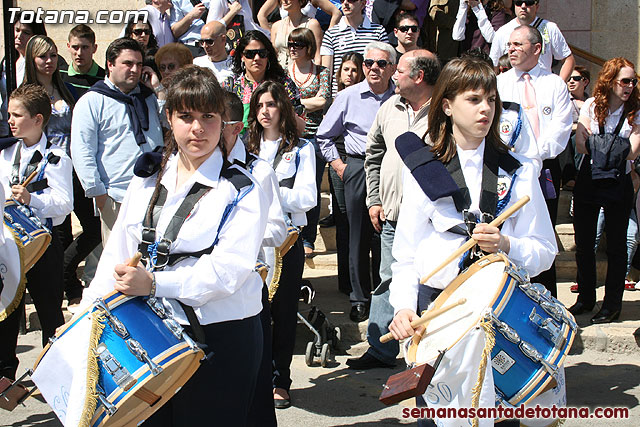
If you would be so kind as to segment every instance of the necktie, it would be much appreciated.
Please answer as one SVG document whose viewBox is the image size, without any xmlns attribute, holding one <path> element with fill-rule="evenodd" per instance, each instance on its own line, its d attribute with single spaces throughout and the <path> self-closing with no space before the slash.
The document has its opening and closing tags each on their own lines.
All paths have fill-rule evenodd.
<svg viewBox="0 0 640 427">
<path fill-rule="evenodd" d="M 525 112 L 528 118 L 531 125 L 536 138 L 539 138 L 540 132 L 539 120 L 537 104 L 536 99 L 535 89 L 531 82 L 531 77 L 527 72 L 522 75 L 525 84 L 524 87 Z"/>
</svg>

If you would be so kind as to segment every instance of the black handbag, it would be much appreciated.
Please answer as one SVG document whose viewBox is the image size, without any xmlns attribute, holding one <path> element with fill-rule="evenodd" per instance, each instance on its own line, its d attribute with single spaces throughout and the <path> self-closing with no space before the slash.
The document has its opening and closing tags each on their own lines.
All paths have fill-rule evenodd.
<svg viewBox="0 0 640 427">
<path fill-rule="evenodd" d="M 590 135 L 586 142 L 587 155 L 583 159 L 576 181 L 574 192 L 576 200 L 595 203 L 602 205 L 623 200 L 625 192 L 625 186 L 631 181 L 626 173 L 626 159 L 630 151 L 630 139 L 618 136 L 627 116 L 623 113 L 613 134 L 606 134 L 603 126 L 600 126 L 600 133 Z"/>
<path fill-rule="evenodd" d="M 630 143 L 629 139 L 618 136 L 626 118 L 623 112 L 613 134 L 605 134 L 603 125 L 600 125 L 600 133 L 590 135 L 586 142 L 586 148 L 591 160 L 591 177 L 595 186 L 610 187 L 618 184 L 626 173 L 626 159 L 630 150 Z"/>
</svg>

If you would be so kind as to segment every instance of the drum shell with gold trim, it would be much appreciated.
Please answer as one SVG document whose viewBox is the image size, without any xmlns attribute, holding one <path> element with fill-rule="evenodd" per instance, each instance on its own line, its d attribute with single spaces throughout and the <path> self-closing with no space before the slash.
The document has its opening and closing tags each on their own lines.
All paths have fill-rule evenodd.
<svg viewBox="0 0 640 427">
<path fill-rule="evenodd" d="M 425 363 L 434 362 L 439 350 L 450 349 L 466 335 L 470 330 L 478 325 L 486 312 L 493 313 L 493 328 L 495 332 L 495 344 L 491 354 L 494 382 L 497 393 L 512 405 L 525 404 L 544 391 L 554 378 L 545 364 L 553 369 L 561 366 L 572 344 L 577 328 L 572 316 L 564 306 L 539 285 L 529 283 L 525 275 L 503 253 L 483 257 L 463 272 L 436 298 L 430 309 L 440 308 L 465 297 L 467 302 L 431 320 L 426 326 L 426 330 L 422 337 L 414 337 L 407 350 L 407 362 Z M 536 353 L 544 362 L 536 361 Z"/>
<path fill-rule="evenodd" d="M 41 222 L 33 212 L 30 207 L 11 199 L 6 201 L 4 208 L 4 223 L 12 232 L 15 240 L 18 245 L 22 246 L 24 250 L 22 251 L 24 259 L 22 260 L 25 274 L 37 262 L 47 249 L 52 238 L 51 233 Z"/>
<path fill-rule="evenodd" d="M 118 292 L 113 292 L 103 297 L 104 302 L 114 316 L 124 324 L 130 337 L 138 341 L 154 362 L 163 369 L 158 375 L 153 375 L 149 366 L 144 362 L 139 360 L 129 349 L 124 339 L 114 331 L 108 321 L 103 322 L 105 326 L 100 336 L 99 343 L 104 344 L 112 356 L 125 368 L 135 381 L 129 388 L 118 386 L 114 378 L 105 368 L 102 361 L 98 358 L 99 370 L 98 385 L 109 402 L 118 409 L 114 414 L 108 414 L 103 405 L 98 401 L 90 426 L 135 425 L 149 417 L 173 396 L 197 370 L 204 355 L 203 351 L 186 341 L 175 336 L 159 316 L 146 304 L 146 298 L 127 296 Z M 93 315 L 99 313 L 98 309 L 93 305 L 60 329 L 52 343 L 45 347 L 34 367 L 34 376 L 43 360 L 53 353 L 61 338 L 80 322 L 85 321 Z M 136 392 L 144 387 L 162 398 L 152 406 L 135 396 Z M 49 397 L 42 392 L 50 406 L 55 397 Z"/>
</svg>

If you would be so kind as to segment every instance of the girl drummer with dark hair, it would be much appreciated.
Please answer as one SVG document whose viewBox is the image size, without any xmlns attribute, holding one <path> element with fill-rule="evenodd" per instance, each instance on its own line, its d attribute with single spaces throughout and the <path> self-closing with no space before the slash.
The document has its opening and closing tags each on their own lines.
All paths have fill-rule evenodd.
<svg viewBox="0 0 640 427">
<path fill-rule="evenodd" d="M 150 296 L 161 298 L 167 310 L 201 342 L 212 355 L 210 362 L 203 362 L 194 375 L 171 400 L 146 421 L 144 425 L 245 425 L 262 353 L 262 333 L 260 320 L 262 280 L 254 268 L 266 227 L 268 205 L 263 193 L 246 173 L 228 163 L 222 137 L 225 108 L 223 90 L 210 70 L 189 65 L 174 74 L 167 85 L 167 116 L 171 129 L 157 173 L 151 156 L 137 162 L 138 174 L 131 182 L 114 229 L 102 255 L 95 278 L 83 296 L 83 306 L 115 289 L 127 295 Z M 153 268 L 127 266 L 127 262 L 139 249 Z M 172 225 L 188 199 L 192 200 L 188 215 L 175 235 Z M 148 230 L 143 225 L 155 224 L 153 243 L 148 245 Z M 165 259 L 158 248 L 167 238 L 169 256 Z M 197 337 L 199 330 L 204 336 L 204 342 Z M 194 315 L 198 322 L 190 321 Z"/>
<path fill-rule="evenodd" d="M 534 165 L 524 158 L 510 152 L 501 142 L 498 132 L 500 101 L 497 91 L 495 73 L 489 65 L 475 58 L 459 58 L 451 61 L 444 67 L 436 84 L 431 102 L 428 130 L 423 140 L 414 134 L 402 134 L 396 142 L 399 153 L 407 164 L 414 160 L 411 170 L 405 167 L 403 182 L 403 199 L 394 240 L 393 255 L 397 261 L 392 267 L 393 274 L 390 299 L 396 313 L 389 329 L 396 340 L 412 336 L 415 331 L 410 325 L 463 269 L 475 261 L 473 251 L 451 262 L 421 286 L 420 279 L 433 271 L 470 237 L 478 241 L 476 248 L 485 253 L 503 252 L 516 264 L 525 268 L 533 276 L 551 265 L 557 251 L 556 242 Z M 513 215 L 499 228 L 488 225 L 490 221 L 525 195 L 532 200 Z"/>
<path fill-rule="evenodd" d="M 315 178 L 315 152 L 313 146 L 306 140 L 298 137 L 295 112 L 284 85 L 271 81 L 265 81 L 256 88 L 251 97 L 248 120 L 249 126 L 247 149 L 272 165 L 279 183 L 280 196 L 283 212 L 292 225 L 303 228 L 307 223 L 306 212 L 314 207 L 317 202 Z M 272 297 L 271 312 L 273 323 L 273 360 L 274 372 L 273 376 L 274 404 L 277 409 L 289 407 L 291 403 L 289 392 L 291 383 L 290 366 L 294 349 L 297 307 L 304 265 L 304 256 L 302 242 L 298 239 L 291 249 L 282 258 L 282 266 L 278 289 Z"/>
<path fill-rule="evenodd" d="M 500 102 L 496 87 L 496 78 L 492 68 L 478 59 L 464 58 L 450 61 L 440 75 L 433 94 L 425 143 L 431 146 L 429 153 L 442 166 L 431 171 L 425 167 L 419 168 L 427 179 L 444 178 L 439 174 L 444 170 L 448 176 L 457 175 L 456 181 L 442 180 L 455 184 L 449 188 L 444 185 L 434 188 L 417 179 L 409 170 L 405 170 L 403 182 L 404 196 L 393 251 L 397 263 L 393 265 L 393 276 L 390 299 L 396 314 L 390 329 L 396 339 L 406 338 L 415 332 L 409 323 L 417 318 L 418 292 L 430 294 L 424 300 L 430 303 L 460 271 L 458 262 L 450 263 L 423 286 L 419 286 L 419 279 L 429 273 L 468 238 L 467 233 L 457 234 L 459 225 L 467 232 L 466 222 L 476 224 L 470 236 L 478 241 L 479 249 L 488 253 L 503 251 L 516 263 L 525 267 L 531 276 L 550 267 L 557 251 L 555 238 L 533 166 L 529 161 L 512 153 L 501 143 L 498 132 Z M 525 195 L 531 196 L 531 201 L 505 222 L 501 229 L 488 225 L 487 214 L 495 217 L 502 210 Z M 397 140 L 397 147 L 416 142 L 406 133 Z M 468 212 L 466 219 L 462 212 Z M 418 179 L 423 178 L 420 171 Z"/>
</svg>

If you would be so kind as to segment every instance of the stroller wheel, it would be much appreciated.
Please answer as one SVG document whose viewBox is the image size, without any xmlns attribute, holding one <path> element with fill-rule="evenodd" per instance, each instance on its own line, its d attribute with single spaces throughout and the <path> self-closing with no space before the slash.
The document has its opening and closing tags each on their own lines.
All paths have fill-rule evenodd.
<svg viewBox="0 0 640 427">
<path fill-rule="evenodd" d="M 326 367 L 330 357 L 330 350 L 329 345 L 328 343 L 324 343 L 322 347 L 320 356 L 321 364 L 322 368 Z"/>
<path fill-rule="evenodd" d="M 305 356 L 305 362 L 308 367 L 312 366 L 313 364 L 315 352 L 314 345 L 314 341 L 309 341 L 306 347 Z"/>
</svg>

